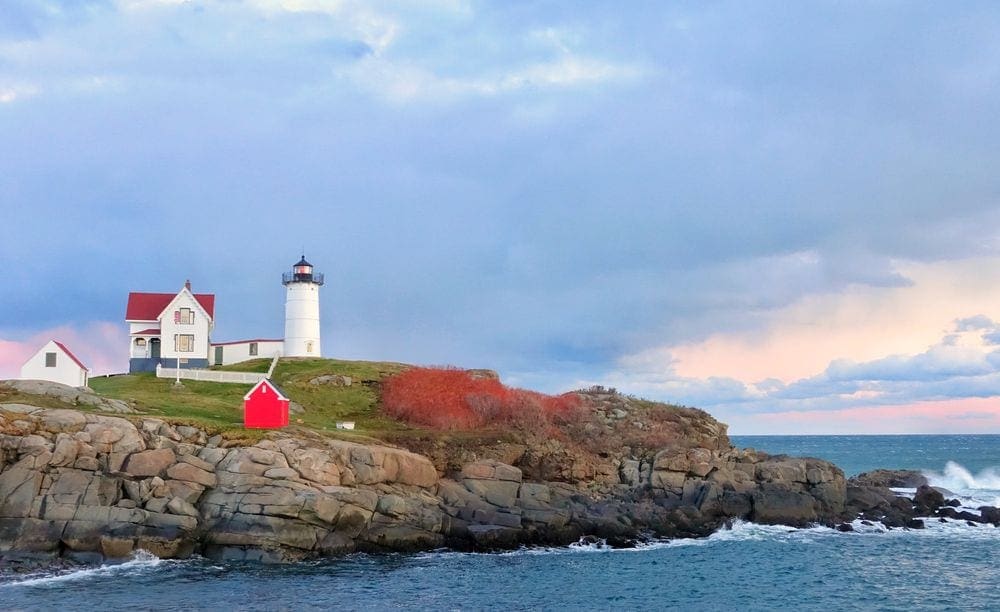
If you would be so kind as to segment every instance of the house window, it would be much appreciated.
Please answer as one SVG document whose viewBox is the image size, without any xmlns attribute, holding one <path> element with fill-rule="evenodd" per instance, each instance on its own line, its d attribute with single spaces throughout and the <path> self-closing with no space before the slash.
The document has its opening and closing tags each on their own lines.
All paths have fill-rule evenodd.
<svg viewBox="0 0 1000 612">
<path fill-rule="evenodd" d="M 309 341 L 306 344 L 306 352 L 308 353 L 312 353 L 313 351 L 313 342 Z"/>
<path fill-rule="evenodd" d="M 175 323 L 180 324 L 194 324 L 194 319 L 193 310 L 189 308 L 182 308 L 175 312 Z"/>
<path fill-rule="evenodd" d="M 193 352 L 194 348 L 194 335 L 182 334 L 178 334 L 174 336 L 175 340 L 175 352 Z"/>
<path fill-rule="evenodd" d="M 256 343 L 250 343 L 249 346 L 249 355 L 253 356 L 257 356 L 258 354 L 258 344 Z"/>
<path fill-rule="evenodd" d="M 45 367 L 56 367 L 56 353 L 52 352 L 47 352 L 45 355 Z"/>
<path fill-rule="evenodd" d="M 137 338 L 135 341 L 135 345 L 138 347 L 142 347 L 146 346 L 146 339 L 142 338 Z"/>
</svg>

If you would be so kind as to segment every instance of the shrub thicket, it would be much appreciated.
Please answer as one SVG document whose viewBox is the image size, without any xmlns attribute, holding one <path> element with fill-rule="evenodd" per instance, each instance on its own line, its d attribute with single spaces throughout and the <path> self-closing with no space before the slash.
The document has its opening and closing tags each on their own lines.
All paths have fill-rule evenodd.
<svg viewBox="0 0 1000 612">
<path fill-rule="evenodd" d="M 503 426 L 541 431 L 572 418 L 582 404 L 575 393 L 553 396 L 506 386 L 496 379 L 476 377 L 463 370 L 450 368 L 412 368 L 384 380 L 382 386 L 382 406 L 387 415 L 411 424 L 445 430 Z"/>
</svg>

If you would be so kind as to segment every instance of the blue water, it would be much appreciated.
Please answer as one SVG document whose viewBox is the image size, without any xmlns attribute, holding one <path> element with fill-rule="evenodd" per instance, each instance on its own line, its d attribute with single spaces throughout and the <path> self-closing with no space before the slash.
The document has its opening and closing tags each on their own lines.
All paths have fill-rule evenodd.
<svg viewBox="0 0 1000 612">
<path fill-rule="evenodd" d="M 194 610 L 457 609 L 552 610 L 556 609 L 701 610 L 1000 610 L 1000 572 L 994 562 L 1000 550 L 1000 528 L 929 521 L 927 531 L 888 531 L 856 524 L 860 532 L 846 534 L 823 528 L 801 530 L 741 524 L 705 539 L 659 542 L 639 550 L 615 551 L 593 546 L 526 550 L 503 554 L 465 554 L 445 552 L 380 556 L 356 555 L 341 559 L 284 566 L 215 563 L 207 560 L 164 561 L 142 554 L 127 563 L 70 571 L 43 571 L 25 577 L 0 573 L 0 609 L 190 609 Z M 776 453 L 807 454 L 835 460 L 842 456 L 848 474 L 881 467 L 925 469 L 971 498 L 996 499 L 1000 492 L 996 476 L 1000 458 L 1000 436 L 971 436 L 734 437 L 734 443 Z"/>
<path fill-rule="evenodd" d="M 948 461 L 956 462 L 973 472 L 979 472 L 1000 465 L 1000 435 L 852 435 L 848 436 L 731 436 L 732 443 L 738 447 L 750 447 L 770 453 L 817 457 L 831 461 L 843 469 L 847 476 L 878 468 L 942 471 Z"/>
</svg>

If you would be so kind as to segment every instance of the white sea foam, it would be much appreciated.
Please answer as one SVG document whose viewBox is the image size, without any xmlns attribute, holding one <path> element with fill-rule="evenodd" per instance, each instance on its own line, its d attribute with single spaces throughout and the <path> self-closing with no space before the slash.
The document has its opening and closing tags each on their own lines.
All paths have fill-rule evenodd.
<svg viewBox="0 0 1000 612">
<path fill-rule="evenodd" d="M 9 587 L 43 586 L 89 579 L 127 574 L 133 574 L 150 570 L 164 564 L 163 560 L 144 550 L 137 550 L 128 561 L 118 564 L 108 564 L 97 567 L 58 573 L 49 572 L 6 583 L 0 583 L 0 588 Z"/>
<path fill-rule="evenodd" d="M 995 468 L 988 468 L 975 475 L 961 465 L 953 461 L 948 461 L 943 472 L 939 473 L 925 470 L 924 474 L 932 485 L 954 490 L 1000 490 L 1000 475 Z"/>
<path fill-rule="evenodd" d="M 968 525 L 963 521 L 949 521 L 943 524 L 932 517 L 925 520 L 925 529 L 889 529 L 877 521 L 866 524 L 859 519 L 850 523 L 855 531 L 843 533 L 831 528 L 819 525 L 803 528 L 796 528 L 780 525 L 766 525 L 740 520 L 733 520 L 725 527 L 703 538 L 660 539 L 639 543 L 633 548 L 612 548 L 603 540 L 579 542 L 562 547 L 525 547 L 495 554 L 504 557 L 584 554 L 620 554 L 639 553 L 671 548 L 717 546 L 728 543 L 773 541 L 799 545 L 816 543 L 826 538 L 849 537 L 918 537 L 972 539 L 1000 539 L 1000 529 L 988 524 L 974 527 Z M 469 553 L 440 550 L 418 554 L 418 558 L 428 559 L 455 556 L 477 556 L 483 553 Z"/>
<path fill-rule="evenodd" d="M 995 467 L 987 468 L 975 474 L 956 462 L 948 461 L 945 466 L 943 472 L 923 471 L 924 475 L 932 486 L 944 488 L 955 494 L 965 507 L 973 509 L 983 505 L 1000 506 L 1000 473 Z"/>
</svg>

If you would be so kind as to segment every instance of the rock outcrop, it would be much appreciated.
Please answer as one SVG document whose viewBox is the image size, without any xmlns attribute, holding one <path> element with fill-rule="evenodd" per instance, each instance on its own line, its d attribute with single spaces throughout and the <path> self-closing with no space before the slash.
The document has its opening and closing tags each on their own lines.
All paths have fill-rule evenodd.
<svg viewBox="0 0 1000 612">
<path fill-rule="evenodd" d="M 409 551 L 447 547 L 470 550 L 492 550 L 530 544 L 566 544 L 591 535 L 621 546 L 647 536 L 704 536 L 735 518 L 786 525 L 832 524 L 862 515 L 903 525 L 915 516 L 915 508 L 956 512 L 930 491 L 922 492 L 918 506 L 884 488 L 848 484 L 839 468 L 817 459 L 774 456 L 730 447 L 723 427 L 712 420 L 696 423 L 696 413 L 687 414 L 697 435 L 682 437 L 646 458 L 608 457 L 605 463 L 573 454 L 559 446 L 516 449 L 510 463 L 487 457 L 471 457 L 455 470 L 439 470 L 429 457 L 397 448 L 275 432 L 252 446 L 239 445 L 190 426 L 135 416 L 127 418 L 20 404 L 0 404 L 0 557 L 57 555 L 85 560 L 125 556 L 139 548 L 167 558 L 200 553 L 214 558 L 283 561 L 360 551 Z M 994 523 L 1000 513 L 982 512 Z"/>
<path fill-rule="evenodd" d="M 105 412 L 125 414 L 134 412 L 133 408 L 125 401 L 103 397 L 95 393 L 88 388 L 74 387 L 55 382 L 39 380 L 4 380 L 0 382 L 0 387 L 16 392 L 53 399 L 70 406 L 89 406 Z"/>
</svg>

